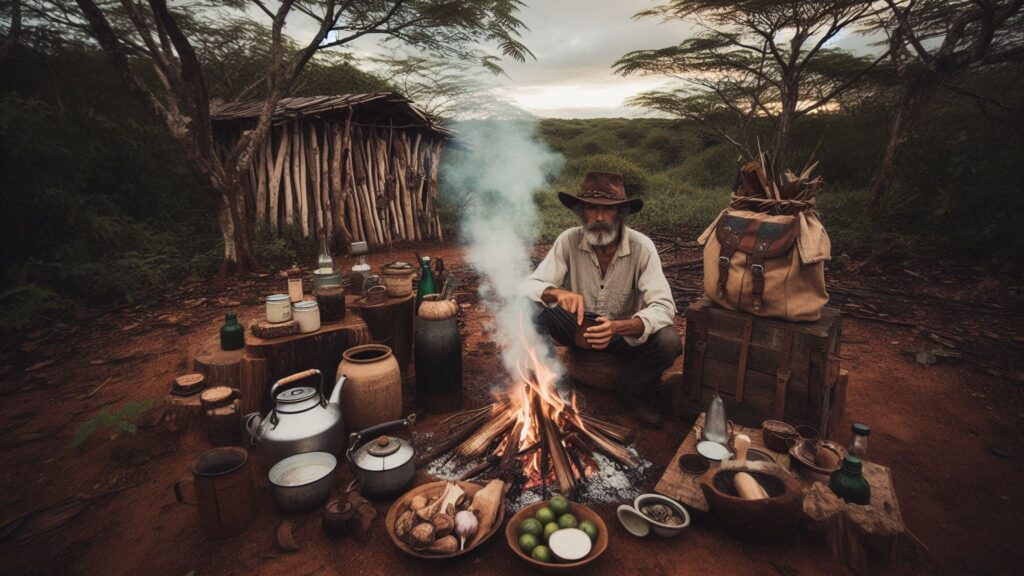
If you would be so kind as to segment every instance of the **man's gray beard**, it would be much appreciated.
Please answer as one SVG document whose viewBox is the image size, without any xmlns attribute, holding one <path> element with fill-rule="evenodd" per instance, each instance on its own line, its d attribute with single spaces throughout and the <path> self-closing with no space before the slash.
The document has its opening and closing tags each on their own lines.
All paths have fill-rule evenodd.
<svg viewBox="0 0 1024 576">
<path fill-rule="evenodd" d="M 617 222 L 615 225 L 612 225 L 610 230 L 603 230 L 599 228 L 591 229 L 589 225 L 584 225 L 584 232 L 585 238 L 590 245 L 595 246 L 605 246 L 614 242 L 619 238 L 620 226 Z"/>
</svg>

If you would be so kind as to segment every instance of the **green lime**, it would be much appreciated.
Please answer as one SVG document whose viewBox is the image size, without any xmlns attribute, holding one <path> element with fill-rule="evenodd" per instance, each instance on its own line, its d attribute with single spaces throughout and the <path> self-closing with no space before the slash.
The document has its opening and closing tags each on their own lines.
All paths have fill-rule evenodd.
<svg viewBox="0 0 1024 576">
<path fill-rule="evenodd" d="M 557 523 L 560 528 L 576 528 L 578 523 L 576 517 L 571 514 L 562 514 L 558 519 Z"/>
<path fill-rule="evenodd" d="M 560 516 L 569 512 L 570 505 L 568 500 L 564 496 L 558 495 L 554 495 L 549 502 L 549 506 L 556 516 Z"/>
<path fill-rule="evenodd" d="M 540 545 L 533 548 L 531 555 L 532 558 L 540 562 L 549 563 L 551 562 L 551 554 L 549 549 L 546 546 Z"/>
<path fill-rule="evenodd" d="M 555 521 L 557 517 L 553 510 L 549 507 L 543 507 L 536 512 L 534 517 L 540 522 L 544 525 Z"/>
<path fill-rule="evenodd" d="M 596 525 L 588 520 L 586 520 L 579 523 L 578 528 L 587 534 L 591 541 L 596 541 L 598 534 L 598 529 Z"/>
<path fill-rule="evenodd" d="M 559 525 L 553 521 L 546 524 L 544 528 L 543 535 L 544 541 L 546 542 L 550 539 L 551 534 L 560 529 Z"/>
<path fill-rule="evenodd" d="M 521 548 L 525 553 L 529 554 L 537 547 L 539 543 L 538 539 L 535 535 L 531 534 L 524 534 L 520 536 L 518 541 Z"/>
<path fill-rule="evenodd" d="M 518 531 L 519 535 L 530 534 L 534 536 L 541 536 L 543 529 L 542 524 L 537 520 L 533 518 L 528 518 L 520 524 Z"/>
</svg>

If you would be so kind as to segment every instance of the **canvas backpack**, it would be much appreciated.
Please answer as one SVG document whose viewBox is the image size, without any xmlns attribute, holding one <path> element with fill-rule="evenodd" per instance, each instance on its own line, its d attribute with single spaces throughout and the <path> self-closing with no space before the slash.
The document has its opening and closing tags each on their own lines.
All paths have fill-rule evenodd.
<svg viewBox="0 0 1024 576">
<path fill-rule="evenodd" d="M 822 309 L 828 301 L 824 278 L 824 260 L 830 259 L 830 241 L 816 213 L 810 210 L 791 215 L 775 215 L 746 210 L 726 209 L 697 240 L 703 246 L 704 288 L 706 295 L 724 308 L 791 321 L 815 321 L 820 318 Z"/>
</svg>

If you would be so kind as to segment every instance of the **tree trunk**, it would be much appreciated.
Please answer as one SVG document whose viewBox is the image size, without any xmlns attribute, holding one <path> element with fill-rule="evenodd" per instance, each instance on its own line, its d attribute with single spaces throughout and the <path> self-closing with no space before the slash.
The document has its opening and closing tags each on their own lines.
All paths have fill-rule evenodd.
<svg viewBox="0 0 1024 576">
<path fill-rule="evenodd" d="M 210 185 L 221 194 L 218 209 L 218 219 L 224 244 L 224 259 L 217 279 L 222 280 L 232 274 L 256 270 L 256 263 L 248 228 L 248 217 L 243 195 L 243 187 L 239 178 L 227 178 L 220 182 L 211 181 Z"/>
<path fill-rule="evenodd" d="M 903 90 L 897 110 L 890 127 L 888 141 L 883 158 L 874 178 L 871 189 L 871 200 L 867 209 L 867 216 L 878 217 L 886 206 L 888 192 L 893 180 L 904 145 L 913 132 L 927 102 L 938 89 L 942 82 L 931 76 L 919 75 L 910 80 Z"/>
</svg>

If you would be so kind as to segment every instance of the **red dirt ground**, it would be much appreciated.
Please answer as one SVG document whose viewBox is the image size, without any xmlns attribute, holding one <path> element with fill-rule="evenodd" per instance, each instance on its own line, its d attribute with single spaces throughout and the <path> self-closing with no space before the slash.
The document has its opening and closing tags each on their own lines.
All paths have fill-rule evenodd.
<svg viewBox="0 0 1024 576">
<path fill-rule="evenodd" d="M 193 431 L 179 436 L 154 423 L 159 410 L 147 413 L 136 434 L 111 437 L 109 432 L 97 433 L 77 449 L 69 447 L 76 428 L 104 409 L 149 399 L 159 407 L 173 377 L 185 371 L 185 350 L 217 332 L 224 310 L 237 310 L 243 320 L 261 314 L 262 296 L 280 283 L 272 277 L 250 277 L 216 286 L 193 284 L 169 288 L 164 303 L 69 321 L 72 325 L 14 342 L 0 371 L 2 469 L 0 473 L 0 526 L 26 512 L 44 508 L 71 496 L 95 496 L 115 487 L 121 489 L 59 515 L 40 517 L 53 522 L 27 522 L 10 534 L 0 533 L 0 574 L 153 574 L 173 576 L 217 574 L 429 574 L 440 570 L 471 574 L 520 574 L 527 568 L 511 553 L 501 532 L 468 557 L 433 564 L 403 555 L 389 541 L 382 522 L 391 501 L 375 502 L 378 517 L 366 535 L 329 539 L 314 517 L 296 532 L 302 550 L 289 555 L 274 550 L 273 533 L 279 521 L 263 481 L 259 491 L 260 517 L 244 535 L 214 543 L 202 537 L 194 508 L 176 503 L 171 486 L 209 444 Z M 846 421 L 839 427 L 838 441 L 846 442 L 851 419 L 871 424 L 871 459 L 891 467 L 906 525 L 920 544 L 908 541 L 894 573 L 949 574 L 1015 574 L 1024 561 L 1019 527 L 1024 524 L 1024 498 L 1015 491 L 1024 485 L 1024 415 L 1019 387 L 965 364 L 922 367 L 904 353 L 929 343 L 911 328 L 844 318 L 843 366 L 850 371 Z M 744 543 L 711 526 L 696 525 L 678 539 L 667 541 L 634 539 L 615 521 L 614 506 L 597 506 L 611 533 L 610 547 L 589 573 L 810 574 L 846 574 L 847 569 L 797 537 L 785 544 L 768 546 Z M 471 304 L 464 312 L 466 406 L 487 403 L 485 386 L 502 375 L 494 345 L 483 336 L 487 314 L 464 290 L 460 295 Z M 671 421 L 664 431 L 639 431 L 637 448 L 656 465 L 642 488 L 651 490 L 692 423 Z M 609 420 L 632 425 L 631 417 L 619 413 L 611 394 L 587 390 L 581 400 L 588 410 Z M 463 268 L 458 247 L 448 245 L 417 248 L 421 253 L 444 257 L 449 267 Z M 430 430 L 440 418 L 428 415 L 418 429 Z M 209 299 L 184 311 L 181 303 L 200 297 Z M 378 254 L 370 262 L 382 264 L 387 255 Z M 411 259 L 411 250 L 401 250 L 399 257 Z M 26 372 L 47 359 L 53 363 Z M 417 483 L 428 479 L 419 471 Z"/>
</svg>

